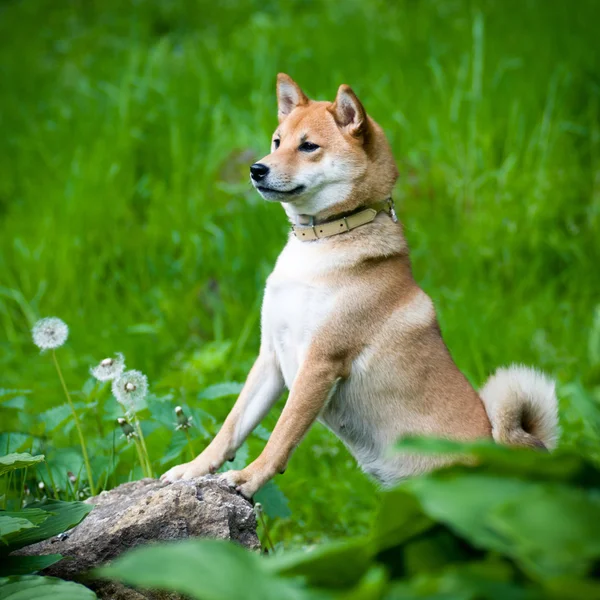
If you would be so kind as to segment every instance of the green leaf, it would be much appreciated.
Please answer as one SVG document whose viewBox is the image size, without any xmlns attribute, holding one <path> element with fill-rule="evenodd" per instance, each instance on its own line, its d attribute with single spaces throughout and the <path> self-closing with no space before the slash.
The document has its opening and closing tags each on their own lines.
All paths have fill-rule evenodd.
<svg viewBox="0 0 600 600">
<path fill-rule="evenodd" d="M 3 557 L 0 566 L 0 577 L 33 574 L 54 564 L 62 559 L 62 555 L 58 554 L 48 554 L 50 555 L 30 556 L 18 556 L 12 555 Z"/>
<path fill-rule="evenodd" d="M 43 412 L 39 416 L 40 422 L 44 423 L 47 432 L 51 432 L 64 424 L 67 420 L 72 419 L 73 415 L 72 411 L 69 405 L 65 403 L 61 405 L 53 407 Z"/>
<path fill-rule="evenodd" d="M 36 527 L 31 529 L 24 530 L 10 540 L 9 545 L 9 551 L 13 551 L 22 547 L 45 540 L 66 531 L 79 523 L 94 507 L 93 505 L 81 502 L 69 502 L 54 500 L 45 500 L 47 501 L 33 503 L 27 508 L 36 508 L 46 512 L 50 516 Z"/>
<path fill-rule="evenodd" d="M 264 441 L 268 441 L 270 437 L 271 433 L 267 428 L 260 424 L 255 427 L 255 428 L 252 433 L 254 436 Z"/>
<path fill-rule="evenodd" d="M 432 527 L 435 523 L 424 514 L 417 500 L 401 486 L 382 494 L 382 502 L 376 519 L 373 524 L 371 537 L 378 551 L 384 550 L 398 545 Z"/>
<path fill-rule="evenodd" d="M 42 455 L 33 456 L 28 453 L 13 453 L 0 457 L 0 476 L 10 471 L 32 466 L 40 462 L 44 461 L 45 457 Z"/>
<path fill-rule="evenodd" d="M 261 503 L 266 514 L 271 518 L 288 518 L 292 514 L 288 504 L 288 499 L 274 481 L 270 480 L 254 496 L 255 501 Z"/>
<path fill-rule="evenodd" d="M 417 496 L 425 513 L 432 518 L 444 523 L 460 535 L 478 547 L 493 549 L 504 552 L 510 548 L 504 537 L 489 528 L 489 514 L 499 506 L 519 496 L 530 488 L 531 484 L 521 479 L 482 474 L 473 471 L 463 474 L 459 469 L 454 471 L 439 473 L 406 481 L 403 486 Z"/>
<path fill-rule="evenodd" d="M 0 512 L 0 540 L 7 545 L 7 541 L 10 537 L 23 530 L 35 527 L 35 525 L 25 518 L 8 516 Z"/>
<path fill-rule="evenodd" d="M 36 576 L 24 576 L 20 577 L 12 577 L 0 579 L 0 600 L 93 600 L 97 598 L 96 594 L 82 585 L 72 582 L 65 581 L 56 578 Z"/>
<path fill-rule="evenodd" d="M 338 600 L 381 600 L 388 583 L 386 570 L 380 566 L 373 566 L 364 576 L 354 589 L 348 591 L 344 591 L 334 596 Z"/>
<path fill-rule="evenodd" d="M 204 389 L 198 396 L 198 400 L 212 400 L 229 396 L 237 396 L 241 391 L 243 387 L 243 384 L 235 382 L 225 382 L 212 385 Z"/>
<path fill-rule="evenodd" d="M 374 549 L 367 538 L 355 538 L 354 539 L 325 543 L 308 550 L 296 550 L 275 556 L 266 560 L 266 566 L 271 572 L 287 576 L 303 576 L 310 585 L 324 587 L 348 587 L 357 583 L 370 566 L 370 562 L 374 554 Z"/>
<path fill-rule="evenodd" d="M 10 398 L 15 396 L 31 394 L 33 390 L 23 389 L 14 389 L 0 388 L 0 401 L 8 397 Z"/>
<path fill-rule="evenodd" d="M 304 590 L 298 582 L 286 580 L 265 569 L 263 559 L 233 543 L 220 540 L 201 539 L 141 547 L 128 552 L 118 558 L 109 566 L 103 567 L 95 571 L 98 576 L 117 580 L 138 587 L 179 592 L 197 600 L 307 600 L 314 597 Z"/>
<path fill-rule="evenodd" d="M 512 542 L 510 553 L 528 572 L 545 577 L 578 576 L 585 575 L 594 560 L 600 558 L 600 497 L 596 494 L 592 495 L 583 490 L 554 484 L 533 487 L 519 496 L 499 506 L 490 516 L 489 523 L 492 528 Z"/>
<path fill-rule="evenodd" d="M 488 467 L 496 473 L 508 473 L 512 475 L 522 474 L 537 478 L 550 478 L 563 480 L 577 476 L 583 467 L 581 459 L 577 456 L 562 454 L 558 452 L 548 453 L 532 449 L 513 447 L 497 444 L 490 440 L 479 440 L 471 442 L 459 442 L 445 439 L 425 438 L 405 438 L 396 444 L 396 449 L 405 452 L 424 454 L 455 455 L 474 459 L 475 464 L 484 467 Z"/>
</svg>

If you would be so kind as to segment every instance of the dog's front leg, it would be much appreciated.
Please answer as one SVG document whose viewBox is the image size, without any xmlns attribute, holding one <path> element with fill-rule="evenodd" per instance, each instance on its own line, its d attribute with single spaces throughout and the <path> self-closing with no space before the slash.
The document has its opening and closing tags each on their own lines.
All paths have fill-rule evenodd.
<svg viewBox="0 0 600 600">
<path fill-rule="evenodd" d="M 270 409 L 280 396 L 284 388 L 284 381 L 274 354 L 262 349 L 250 372 L 238 399 L 223 425 L 213 440 L 201 454 L 192 461 L 172 468 L 162 476 L 160 480 L 172 482 L 181 479 L 191 479 L 210 473 L 215 473 L 226 460 L 232 460 L 237 450 Z"/>
<path fill-rule="evenodd" d="M 338 379 L 344 376 L 343 365 L 340 361 L 309 353 L 307 358 L 297 374 L 284 409 L 261 455 L 243 470 L 226 472 L 223 476 L 229 484 L 246 497 L 251 498 L 255 492 L 276 474 L 284 471 L 292 453 L 319 415 Z"/>
</svg>

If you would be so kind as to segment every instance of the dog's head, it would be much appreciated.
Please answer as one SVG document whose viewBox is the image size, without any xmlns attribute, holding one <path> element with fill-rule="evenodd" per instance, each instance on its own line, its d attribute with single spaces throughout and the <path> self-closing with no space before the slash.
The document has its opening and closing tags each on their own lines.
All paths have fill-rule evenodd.
<svg viewBox="0 0 600 600">
<path fill-rule="evenodd" d="M 252 183 L 265 199 L 283 202 L 288 214 L 326 215 L 352 210 L 363 205 L 383 200 L 390 196 L 398 174 L 391 150 L 382 130 L 366 113 L 360 101 L 348 85 L 340 86 L 334 103 L 310 100 L 290 77 L 279 73 L 277 80 L 277 91 L 279 124 L 272 138 L 271 153 L 250 167 Z"/>
</svg>

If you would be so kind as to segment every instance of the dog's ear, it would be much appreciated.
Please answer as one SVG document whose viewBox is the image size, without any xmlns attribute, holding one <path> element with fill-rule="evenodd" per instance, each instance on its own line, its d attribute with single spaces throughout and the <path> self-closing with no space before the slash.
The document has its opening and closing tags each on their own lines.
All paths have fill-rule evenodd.
<svg viewBox="0 0 600 600">
<path fill-rule="evenodd" d="M 360 137 L 366 132 L 367 126 L 367 117 L 364 108 L 354 92 L 348 85 L 343 84 L 339 88 L 335 101 L 328 110 L 331 112 L 338 126 L 346 131 L 354 137 Z"/>
<path fill-rule="evenodd" d="M 299 106 L 308 104 L 309 100 L 295 81 L 285 73 L 278 73 L 277 79 L 278 118 L 280 123 L 291 113 L 293 109 Z"/>
</svg>

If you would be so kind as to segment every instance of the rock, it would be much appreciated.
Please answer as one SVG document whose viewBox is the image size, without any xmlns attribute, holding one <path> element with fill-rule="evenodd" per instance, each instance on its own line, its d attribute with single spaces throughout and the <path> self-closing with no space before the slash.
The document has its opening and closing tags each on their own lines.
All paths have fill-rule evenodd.
<svg viewBox="0 0 600 600">
<path fill-rule="evenodd" d="M 110 582 L 88 580 L 86 572 L 109 561 L 130 548 L 152 542 L 202 537 L 232 540 L 250 549 L 258 550 L 260 546 L 256 531 L 256 521 L 252 505 L 215 476 L 208 476 L 194 481 L 181 481 L 169 485 L 151 478 L 125 484 L 86 501 L 95 505 L 94 510 L 76 527 L 63 536 L 29 546 L 21 550 L 20 554 L 37 555 L 60 553 L 66 558 L 44 570 L 43 574 L 83 582 L 97 593 L 99 597 L 113 600 L 176 599 L 178 595 L 156 592 L 141 592 Z"/>
</svg>

